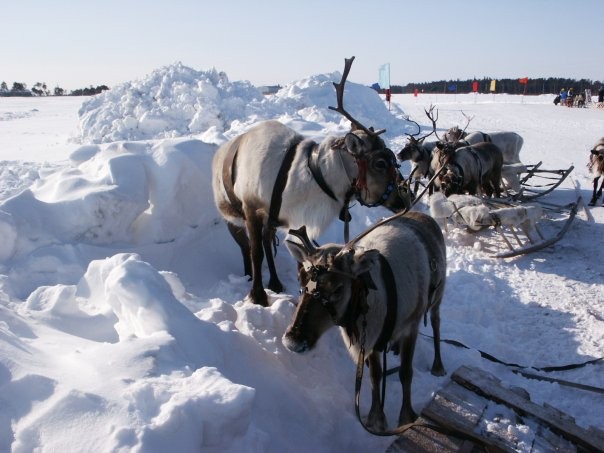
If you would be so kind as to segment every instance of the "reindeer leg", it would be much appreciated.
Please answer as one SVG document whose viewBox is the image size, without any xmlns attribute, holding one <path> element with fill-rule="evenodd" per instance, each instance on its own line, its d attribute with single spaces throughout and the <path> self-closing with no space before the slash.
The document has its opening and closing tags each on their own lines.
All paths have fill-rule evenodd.
<svg viewBox="0 0 604 453">
<path fill-rule="evenodd" d="M 246 232 L 245 227 L 241 227 L 231 223 L 227 221 L 227 227 L 230 233 L 236 242 L 239 246 L 242 254 L 244 266 L 244 274 L 252 277 L 252 270 L 250 252 L 251 254 L 249 239 Z"/>
<path fill-rule="evenodd" d="M 268 298 L 264 290 L 262 280 L 262 264 L 264 257 L 262 240 L 263 228 L 263 220 L 257 216 L 254 216 L 252 212 L 246 213 L 246 227 L 250 237 L 251 258 L 252 270 L 252 287 L 246 298 L 247 301 L 264 306 L 268 306 Z"/>
<path fill-rule="evenodd" d="M 417 414 L 413 410 L 411 399 L 411 384 L 413 376 L 413 358 L 418 332 L 418 326 L 414 326 L 408 334 L 403 337 L 401 345 L 401 365 L 399 369 L 399 378 L 402 386 L 403 394 L 403 400 L 399 418 L 399 425 L 401 425 L 413 422 L 417 418 Z"/>
<path fill-rule="evenodd" d="M 276 234 L 275 230 L 267 226 L 265 226 L 263 230 L 263 246 L 266 257 L 268 267 L 270 276 L 268 286 L 269 289 L 277 293 L 281 293 L 284 288 L 278 277 L 274 260 L 273 254 L 271 248 L 274 236 Z"/>
<path fill-rule="evenodd" d="M 434 306 L 430 309 L 430 316 L 433 333 L 434 351 L 434 358 L 431 370 L 431 374 L 437 376 L 442 376 L 447 375 L 443 365 L 441 356 L 440 347 L 440 302 L 442 299 L 444 291 L 444 286 L 440 285 L 439 289 L 437 289 L 437 293 L 434 298 L 435 302 Z"/>
<path fill-rule="evenodd" d="M 382 368 L 381 364 L 380 353 L 373 351 L 367 359 L 369 370 L 371 386 L 372 392 L 371 390 L 372 399 L 371 406 L 367 420 L 367 425 L 377 430 L 385 430 L 387 426 L 386 418 L 383 410 L 380 393 L 382 374 Z"/>
<path fill-rule="evenodd" d="M 602 176 L 602 179 L 599 190 L 598 191 L 596 196 L 596 200 L 602 196 L 602 194 L 604 186 L 604 176 Z M 603 206 L 604 204 L 604 198 L 603 200 Z"/>
<path fill-rule="evenodd" d="M 598 176 L 593 179 L 593 192 L 592 197 L 589 203 L 587 204 L 590 206 L 595 206 L 596 202 L 599 197 L 597 194 L 597 187 L 598 181 L 600 177 Z M 602 188 L 601 186 L 600 189 L 600 193 L 601 195 Z M 603 185 L 604 183 L 604 178 L 603 180 Z"/>
</svg>

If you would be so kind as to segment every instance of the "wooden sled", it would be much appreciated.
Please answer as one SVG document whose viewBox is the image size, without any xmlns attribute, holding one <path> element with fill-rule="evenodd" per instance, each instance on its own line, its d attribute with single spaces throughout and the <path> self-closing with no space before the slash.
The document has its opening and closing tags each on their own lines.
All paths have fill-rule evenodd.
<svg viewBox="0 0 604 453">
<path fill-rule="evenodd" d="M 526 170 L 519 174 L 521 190 L 516 194 L 512 195 L 513 199 L 521 201 L 531 200 L 545 195 L 551 192 L 559 186 L 567 178 L 574 168 L 574 165 L 566 169 L 550 170 L 541 168 L 542 160 L 536 164 L 525 165 Z"/>
<path fill-rule="evenodd" d="M 430 201 L 430 210 L 433 217 L 444 222 L 446 231 L 449 224 L 466 227 L 468 231 L 476 233 L 491 228 L 496 231 L 496 237 L 502 241 L 495 241 L 495 250 L 488 252 L 491 256 L 499 258 L 507 258 L 523 255 L 547 248 L 560 240 L 569 229 L 583 201 L 579 195 L 577 201 L 564 206 L 560 206 L 541 202 L 524 203 L 499 199 L 490 199 L 466 195 L 451 195 L 448 199 L 441 194 L 435 194 Z M 503 241 L 507 250 L 502 251 L 500 246 Z"/>
<path fill-rule="evenodd" d="M 459 435 L 451 435 L 424 428 L 408 430 L 387 449 L 386 453 L 405 452 L 512 452 L 519 451 L 540 452 L 548 451 L 581 452 L 604 452 L 604 432 L 592 427 L 585 429 L 577 425 L 572 417 L 546 403 L 542 405 L 531 402 L 529 393 L 523 388 L 507 388 L 492 374 L 477 368 L 462 366 L 452 374 L 451 381 L 438 391 L 422 412 L 419 421 L 437 425 Z"/>
</svg>

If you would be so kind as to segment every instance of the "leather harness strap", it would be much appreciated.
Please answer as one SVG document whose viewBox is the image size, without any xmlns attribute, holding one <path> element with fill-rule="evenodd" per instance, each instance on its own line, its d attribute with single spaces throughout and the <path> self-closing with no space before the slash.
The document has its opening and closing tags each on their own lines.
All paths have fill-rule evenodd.
<svg viewBox="0 0 604 453">
<path fill-rule="evenodd" d="M 321 171 L 318 160 L 319 156 L 319 147 L 316 143 L 312 146 L 309 146 L 306 151 L 308 155 L 308 166 L 310 170 L 313 177 L 322 190 L 331 198 L 336 201 L 339 201 L 325 180 Z"/>
<path fill-rule="evenodd" d="M 296 136 L 292 141 L 285 154 L 274 185 L 271 197 L 268 222 L 270 227 L 275 228 L 278 226 L 278 219 L 282 201 L 282 195 L 287 183 L 288 175 L 293 162 L 298 144 L 304 139 L 300 136 Z"/>
<path fill-rule="evenodd" d="M 379 254 L 380 260 L 381 276 L 386 288 L 387 304 L 387 311 L 382 330 L 378 339 L 375 344 L 374 349 L 378 351 L 386 351 L 388 343 L 390 339 L 396 323 L 397 314 L 398 296 L 396 287 L 396 283 L 392 269 L 386 258 L 381 254 Z"/>
</svg>

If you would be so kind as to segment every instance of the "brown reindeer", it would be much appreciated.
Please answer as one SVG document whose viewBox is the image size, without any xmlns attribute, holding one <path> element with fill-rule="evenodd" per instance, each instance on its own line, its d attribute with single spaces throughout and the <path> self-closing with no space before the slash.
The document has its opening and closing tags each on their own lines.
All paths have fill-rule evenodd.
<svg viewBox="0 0 604 453">
<path fill-rule="evenodd" d="M 499 198 L 501 194 L 503 158 L 503 153 L 494 143 L 482 142 L 470 145 L 458 138 L 453 141 L 442 140 L 436 132 L 436 121 L 432 109 L 425 112 L 431 120 L 435 134 L 439 139 L 432 154 L 431 167 L 435 171 L 444 167 L 444 171 L 434 182 L 435 187 L 443 191 L 445 195 L 468 193 L 472 195 L 483 193 L 490 197 L 494 194 Z M 461 130 L 457 128 L 448 130 L 449 139 L 465 136 L 465 128 Z M 470 124 L 471 118 L 466 117 L 468 121 L 466 127 Z"/>
<path fill-rule="evenodd" d="M 413 195 L 416 195 L 419 187 L 419 182 L 421 178 L 431 178 L 433 175 L 430 165 L 432 152 L 437 142 L 425 142 L 426 138 L 434 133 L 433 131 L 421 137 L 417 138 L 421 131 L 419 124 L 407 117 L 407 121 L 414 123 L 418 127 L 418 132 L 414 134 L 407 134 L 408 139 L 404 147 L 397 155 L 397 159 L 402 162 L 409 160 L 412 162 L 412 169 L 408 179 L 410 185 L 412 178 L 414 182 L 414 187 L 412 191 Z"/>
<path fill-rule="evenodd" d="M 501 174 L 503 162 L 502 154 L 498 147 L 491 143 L 483 142 L 474 145 L 458 148 L 437 146 L 434 159 L 438 159 L 438 167 L 445 166 L 445 172 L 439 177 L 440 188 L 446 196 L 466 193 L 473 195 L 483 193 L 489 197 L 494 196 L 501 197 Z"/>
<path fill-rule="evenodd" d="M 399 375 L 403 391 L 402 405 L 399 416 L 399 424 L 409 423 L 416 418 L 411 399 L 411 385 L 413 374 L 413 356 L 421 318 L 429 312 L 434 336 L 434 358 L 431 373 L 440 377 L 445 374 L 440 354 L 440 319 L 439 308 L 444 292 L 446 273 L 446 248 L 440 227 L 430 216 L 417 212 L 408 212 L 403 215 L 381 223 L 346 245 L 329 244 L 316 248 L 303 231 L 289 231 L 301 239 L 301 243 L 287 241 L 288 249 L 300 264 L 298 277 L 301 287 L 301 293 L 295 314 L 283 337 L 285 346 L 296 353 L 303 353 L 312 349 L 323 333 L 333 326 L 339 326 L 343 339 L 354 361 L 366 359 L 368 365 L 372 390 L 372 402 L 366 424 L 373 429 L 382 430 L 387 426 L 380 397 L 380 381 L 383 372 L 379 352 L 389 349 L 401 351 Z M 363 349 L 366 355 L 358 357 Z"/>
<path fill-rule="evenodd" d="M 268 305 L 268 298 L 263 286 L 261 269 L 265 254 L 270 274 L 268 288 L 279 293 L 284 289 L 277 275 L 271 248 L 274 243 L 277 228 L 296 228 L 307 224 L 311 237 L 316 238 L 339 215 L 344 219 L 348 216 L 348 202 L 354 198 L 366 206 L 382 205 L 394 211 L 409 205 L 409 200 L 400 197 L 398 190 L 400 179 L 395 156 L 378 135 L 383 132 L 364 127 L 343 109 L 344 84 L 354 57 L 347 60 L 340 84 L 335 83 L 338 107 L 329 107 L 339 112 L 352 122 L 352 131 L 343 137 L 328 137 L 320 144 L 304 137 L 277 121 L 266 121 L 224 144 L 217 151 L 213 160 L 213 189 L 216 206 L 226 221 L 229 231 L 241 249 L 245 273 L 252 277 L 252 287 L 246 299 L 264 306 Z"/>
<path fill-rule="evenodd" d="M 589 206 L 595 206 L 598 199 L 602 196 L 604 184 L 604 137 L 598 140 L 590 152 L 590 159 L 588 165 L 589 172 L 594 175 L 593 184 L 593 192 L 592 197 L 589 203 Z M 602 181 L 599 188 L 597 190 L 599 177 L 602 177 Z M 604 197 L 603 199 L 603 207 L 604 205 Z"/>
</svg>

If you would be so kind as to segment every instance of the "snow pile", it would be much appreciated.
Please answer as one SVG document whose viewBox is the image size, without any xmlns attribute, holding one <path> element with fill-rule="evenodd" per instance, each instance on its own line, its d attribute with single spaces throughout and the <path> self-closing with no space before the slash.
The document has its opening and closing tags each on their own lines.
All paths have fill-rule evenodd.
<svg viewBox="0 0 604 453">
<path fill-rule="evenodd" d="M 259 120 L 277 119 L 305 133 L 312 134 L 324 129 L 327 122 L 329 131 L 341 132 L 349 129 L 349 122 L 339 113 L 329 110 L 328 106 L 336 106 L 334 82 L 340 82 L 341 73 L 313 75 L 285 86 L 273 95 L 263 96 L 259 90 L 246 81 L 230 82 L 226 74 L 213 69 L 208 71 L 197 71 L 178 63 L 155 71 L 143 79 L 123 84 L 92 98 L 83 104 L 79 112 L 80 117 L 81 139 L 82 143 L 102 143 L 123 140 L 136 140 L 170 138 L 200 134 L 203 140 L 218 143 L 240 133 Z M 352 116 L 367 127 L 386 128 L 389 134 L 400 135 L 410 126 L 392 116 L 377 93 L 371 88 L 348 81 L 345 86 L 345 107 Z"/>
<path fill-rule="evenodd" d="M 22 251 L 26 253 L 31 249 L 24 244 L 33 243 L 38 249 L 41 244 L 62 241 L 102 245 L 121 243 L 139 244 L 171 241 L 186 230 L 208 222 L 216 217 L 211 190 L 211 163 L 215 146 L 192 139 L 177 139 L 151 143 L 119 142 L 107 145 L 87 145 L 75 150 L 71 157 L 71 165 L 60 168 L 38 180 L 28 189 L 8 200 L 1 209 L 9 214 L 19 233 Z M 0 217 L 0 226 L 9 224 Z"/>
<path fill-rule="evenodd" d="M 252 114 L 253 106 L 262 101 L 262 93 L 247 82 L 230 82 L 226 74 L 217 70 L 197 71 L 178 63 L 155 71 L 143 79 L 125 83 L 92 98 L 83 104 L 79 112 L 81 120 L 82 141 L 96 143 L 110 142 L 120 140 L 134 140 L 175 137 L 200 133 L 212 128 L 224 131 L 233 120 L 246 117 Z"/>
</svg>

